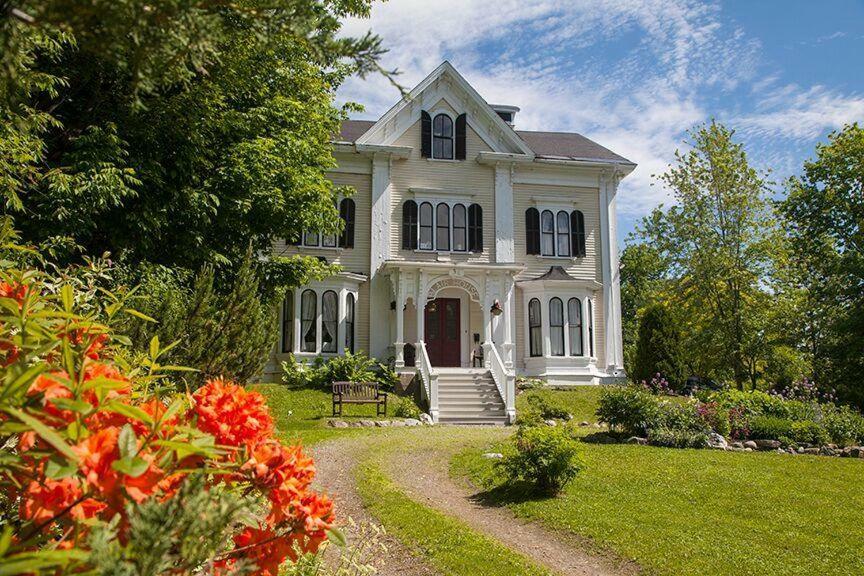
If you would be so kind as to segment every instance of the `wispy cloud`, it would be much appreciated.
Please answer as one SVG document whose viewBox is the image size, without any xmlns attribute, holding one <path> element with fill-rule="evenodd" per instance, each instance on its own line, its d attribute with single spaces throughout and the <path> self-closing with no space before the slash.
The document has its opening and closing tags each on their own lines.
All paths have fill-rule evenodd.
<svg viewBox="0 0 864 576">
<path fill-rule="evenodd" d="M 346 23 L 346 34 L 376 31 L 391 50 L 382 64 L 402 70 L 401 83 L 411 87 L 447 58 L 489 102 L 521 106 L 516 125 L 523 129 L 566 130 L 580 132 L 639 164 L 637 170 L 622 183 L 619 212 L 630 223 L 667 198 L 664 190 L 651 184 L 651 175 L 664 171 L 689 128 L 714 116 L 735 121 L 744 131 L 762 138 L 810 138 L 861 113 L 864 101 L 820 87 L 806 89 L 780 86 L 776 77 L 761 68 L 761 45 L 722 14 L 718 3 L 689 0 L 571 0 L 563 3 L 556 0 L 395 0 L 374 6 L 371 20 L 353 20 Z M 351 79 L 340 92 L 340 98 L 365 104 L 367 118 L 377 118 L 399 98 L 398 92 L 379 76 L 367 80 Z M 724 114 L 725 93 L 758 91 L 763 102 L 754 110 Z"/>
</svg>

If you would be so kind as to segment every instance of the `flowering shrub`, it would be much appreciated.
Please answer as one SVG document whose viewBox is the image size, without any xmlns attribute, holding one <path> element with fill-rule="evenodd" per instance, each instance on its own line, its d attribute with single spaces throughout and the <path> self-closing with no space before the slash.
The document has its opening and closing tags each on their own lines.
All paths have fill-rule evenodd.
<svg viewBox="0 0 864 576">
<path fill-rule="evenodd" d="M 831 388 L 823 390 L 818 387 L 815 382 L 806 377 L 799 380 L 792 383 L 792 384 L 772 391 L 771 394 L 779 397 L 785 400 L 795 400 L 805 402 L 834 402 L 836 399 L 835 391 Z"/>
<path fill-rule="evenodd" d="M 582 470 L 584 465 L 579 455 L 578 444 L 567 427 L 554 427 L 520 426 L 516 433 L 512 444 L 505 449 L 504 456 L 496 465 L 501 467 L 511 482 L 522 480 L 532 483 L 539 492 L 556 494 Z"/>
<path fill-rule="evenodd" d="M 655 394 L 664 395 L 672 394 L 673 392 L 668 380 L 659 372 L 653 375 L 650 381 L 644 380 L 640 381 L 640 385 Z"/>
<path fill-rule="evenodd" d="M 273 423 L 263 396 L 221 379 L 211 379 L 193 394 L 176 394 L 167 377 L 177 367 L 160 365 L 160 357 L 169 349 L 152 340 L 147 358 L 137 367 L 112 360 L 117 345 L 108 326 L 125 309 L 123 300 L 107 294 L 108 306 L 89 307 L 68 283 L 57 288 L 37 271 L 0 270 L 0 361 L 3 367 L 0 395 L 0 443 L 9 448 L 0 460 L 3 517 L 16 519 L 0 539 L 0 558 L 6 575 L 61 568 L 73 572 L 86 571 L 105 559 L 104 550 L 114 550 L 118 559 L 150 551 L 153 558 L 172 561 L 163 571 L 198 573 L 205 568 L 222 574 L 237 571 L 276 576 L 283 561 L 317 550 L 335 521 L 331 500 L 309 489 L 315 473 L 313 461 L 297 446 L 284 446 L 275 436 Z M 190 501 L 197 495 L 207 501 L 201 504 L 202 515 L 208 504 L 224 503 L 222 519 L 208 534 L 192 534 L 188 542 L 214 538 L 213 549 L 202 556 L 181 548 L 179 553 L 153 553 L 157 544 L 138 537 L 144 517 L 168 526 L 175 518 L 158 518 L 177 500 Z M 195 531 L 194 521 L 176 530 Z M 103 319 L 82 310 L 102 310 Z"/>
</svg>

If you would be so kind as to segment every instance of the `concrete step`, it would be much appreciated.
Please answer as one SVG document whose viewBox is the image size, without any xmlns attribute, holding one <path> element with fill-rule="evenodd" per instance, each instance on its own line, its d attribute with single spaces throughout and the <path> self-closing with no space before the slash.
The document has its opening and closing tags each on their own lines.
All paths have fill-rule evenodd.
<svg viewBox="0 0 864 576">
<path fill-rule="evenodd" d="M 453 418 L 439 417 L 439 424 L 448 425 L 489 426 L 502 426 L 506 425 L 506 417 L 492 419 L 488 418 Z"/>
</svg>

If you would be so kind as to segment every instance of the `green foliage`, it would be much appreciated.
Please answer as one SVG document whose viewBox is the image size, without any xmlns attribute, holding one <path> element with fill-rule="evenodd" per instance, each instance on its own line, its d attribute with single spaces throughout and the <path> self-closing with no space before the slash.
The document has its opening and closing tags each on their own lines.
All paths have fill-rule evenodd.
<svg viewBox="0 0 864 576">
<path fill-rule="evenodd" d="M 128 505 L 129 541 L 121 542 L 116 536 L 120 516 L 116 516 L 110 524 L 98 527 L 90 536 L 92 551 L 90 559 L 97 574 L 117 576 L 156 576 L 170 572 L 192 574 L 202 565 L 213 560 L 227 549 L 237 521 L 246 513 L 252 504 L 225 490 L 207 489 L 202 475 L 198 474 L 186 479 L 177 497 L 163 501 L 151 499 L 141 504 Z M 255 566 L 247 564 L 240 572 L 249 571 Z"/>
<path fill-rule="evenodd" d="M 667 306 L 660 304 L 654 304 L 645 309 L 640 319 L 633 374 L 635 381 L 650 381 L 658 372 L 669 382 L 673 390 L 680 390 L 687 376 L 683 357 L 682 338 L 678 320 Z"/>
<path fill-rule="evenodd" d="M 565 427 L 520 426 L 513 438 L 513 442 L 505 449 L 504 456 L 498 463 L 511 482 L 524 481 L 532 483 L 539 492 L 553 495 L 558 493 L 585 467 L 579 455 L 579 447 L 570 430 Z"/>
<path fill-rule="evenodd" d="M 663 289 L 667 284 L 668 265 L 661 257 L 660 253 L 651 244 L 631 242 L 632 238 L 628 238 L 628 242 L 620 256 L 620 278 L 622 325 L 625 368 L 628 374 L 634 374 L 640 311 L 663 297 Z"/>
<path fill-rule="evenodd" d="M 660 446 L 674 448 L 703 448 L 707 445 L 708 435 L 705 431 L 677 428 L 672 428 L 665 426 L 659 426 L 649 430 L 647 438 L 650 444 Z"/>
<path fill-rule="evenodd" d="M 646 436 L 648 430 L 656 425 L 660 416 L 660 404 L 657 398 L 645 389 L 641 387 L 628 385 L 629 386 L 610 386 L 603 389 L 597 410 L 597 415 L 600 421 L 606 423 L 613 429 L 628 435 Z"/>
<path fill-rule="evenodd" d="M 256 251 L 269 251 L 273 239 L 296 237 L 303 228 L 335 231 L 340 223 L 332 200 L 336 190 L 324 175 L 333 164 L 330 140 L 345 112 L 332 106 L 334 92 L 348 74 L 381 71 L 376 62 L 383 51 L 377 36 L 355 38 L 339 33 L 344 17 L 368 17 L 371 1 L 276 0 L 196 5 L 168 0 L 100 0 L 87 4 L 65 0 L 23 1 L 14 6 L 26 18 L 6 17 L 0 31 L 0 192 L 8 210 L 14 210 L 27 241 L 38 242 L 50 237 L 69 236 L 89 254 L 113 253 L 115 257 L 198 270 L 205 263 L 239 263 L 250 243 Z"/>
<path fill-rule="evenodd" d="M 412 399 L 398 396 L 388 396 L 388 402 L 392 402 L 396 405 L 392 407 L 392 413 L 394 417 L 401 418 L 408 418 L 419 419 L 422 413 L 419 407 L 414 403 Z"/>
<path fill-rule="evenodd" d="M 823 424 L 828 434 L 833 442 L 842 445 L 864 444 L 864 416 L 845 406 L 831 410 L 827 410 L 823 420 Z"/>
<path fill-rule="evenodd" d="M 214 269 L 207 265 L 194 278 L 187 274 L 156 266 L 145 269 L 139 291 L 139 308 L 145 315 L 158 319 L 156 323 L 134 318 L 121 328 L 137 347 L 143 347 L 156 335 L 162 343 L 179 342 L 164 359 L 172 364 L 192 367 L 199 371 L 192 377 L 195 382 L 220 375 L 244 382 L 258 375 L 267 359 L 276 333 L 276 305 L 260 296 L 256 264 L 248 252 L 238 271 L 223 292 L 218 291 Z"/>
<path fill-rule="evenodd" d="M 750 421 L 750 437 L 756 439 L 771 439 L 776 440 L 782 438 L 791 438 L 793 435 L 793 420 L 786 418 L 777 416 L 763 415 L 753 417 Z"/>
<path fill-rule="evenodd" d="M 685 345 L 691 356 L 689 360 L 695 373 L 721 380 L 732 379 L 742 389 L 746 381 L 754 382 L 768 345 L 764 336 L 768 321 L 769 299 L 763 290 L 777 244 L 773 240 L 774 225 L 767 196 L 768 188 L 764 177 L 750 166 L 743 145 L 733 140 L 734 132 L 714 122 L 690 132 L 693 144 L 687 152 L 676 152 L 676 163 L 658 180 L 673 193 L 675 204 L 666 209 L 660 208 L 645 219 L 638 233 L 640 238 L 659 252 L 661 261 L 668 263 L 674 287 L 666 304 L 677 309 L 688 322 L 685 332 Z"/>
<path fill-rule="evenodd" d="M 807 420 L 808 421 L 797 421 L 792 423 L 792 433 L 791 437 L 794 442 L 798 444 L 810 444 L 820 446 L 830 442 L 830 435 L 822 425 L 816 422 Z"/>
<path fill-rule="evenodd" d="M 329 389 L 333 382 L 340 381 L 365 382 L 378 382 L 384 390 L 391 390 L 399 381 L 399 377 L 390 367 L 369 357 L 364 352 L 351 353 L 346 351 L 343 355 L 326 358 L 320 356 L 316 357 L 312 363 L 307 364 L 299 361 L 291 354 L 287 360 L 282 362 L 283 375 L 281 380 L 287 385 L 293 387 L 301 387 L 305 386 L 325 388 Z"/>
<path fill-rule="evenodd" d="M 861 238 L 864 219 L 864 197 L 861 178 L 864 162 L 864 129 L 856 123 L 830 135 L 827 143 L 818 145 L 815 158 L 805 163 L 802 176 L 789 179 L 787 186 L 787 198 L 779 204 L 790 255 L 789 266 L 791 270 L 788 290 L 798 295 L 799 308 L 790 331 L 813 357 L 814 379 L 819 384 L 828 383 L 836 389 L 841 400 L 864 407 L 864 388 L 860 376 L 864 371 L 864 293 L 860 288 L 864 279 L 864 261 L 861 257 Z"/>
<path fill-rule="evenodd" d="M 516 389 L 522 391 L 542 389 L 545 385 L 545 382 L 540 379 L 536 378 L 516 377 Z"/>
<path fill-rule="evenodd" d="M 790 346 L 779 345 L 772 348 L 767 357 L 762 377 L 769 388 L 778 389 L 788 388 L 805 376 L 810 373 L 811 364 L 800 351 Z"/>
</svg>

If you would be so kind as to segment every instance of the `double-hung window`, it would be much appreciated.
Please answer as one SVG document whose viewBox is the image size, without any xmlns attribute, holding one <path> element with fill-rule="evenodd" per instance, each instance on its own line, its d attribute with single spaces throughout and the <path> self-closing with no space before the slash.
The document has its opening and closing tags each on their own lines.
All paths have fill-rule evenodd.
<svg viewBox="0 0 864 576">
<path fill-rule="evenodd" d="M 402 211 L 402 249 L 407 250 L 469 252 L 478 253 L 483 251 L 483 213 L 480 204 L 466 204 L 459 202 L 440 201 L 434 204 L 430 201 L 405 200 Z"/>
<path fill-rule="evenodd" d="M 577 210 L 571 211 L 546 209 L 542 210 L 532 207 L 526 210 L 525 217 L 526 253 L 536 255 L 555 257 L 574 257 L 581 258 L 586 256 L 586 232 L 583 212 Z"/>
</svg>

